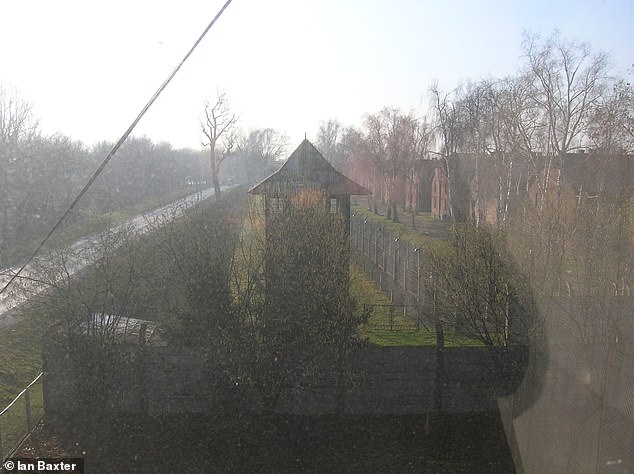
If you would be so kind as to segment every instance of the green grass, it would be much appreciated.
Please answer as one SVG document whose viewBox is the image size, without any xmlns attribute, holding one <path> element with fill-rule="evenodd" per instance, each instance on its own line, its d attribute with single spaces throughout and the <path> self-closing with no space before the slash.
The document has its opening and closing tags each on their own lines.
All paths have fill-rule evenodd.
<svg viewBox="0 0 634 474">
<path fill-rule="evenodd" d="M 3 445 L 3 456 L 7 456 L 11 450 L 15 449 L 28 432 L 28 425 L 26 415 L 26 397 L 23 395 L 0 418 L 0 435 Z M 30 418 L 31 428 L 35 425 L 37 421 L 43 414 L 44 410 L 43 391 L 43 387 L 42 383 L 35 383 L 28 391 L 29 396 Z"/>
<path fill-rule="evenodd" d="M 359 305 L 358 311 L 362 311 L 364 305 L 374 305 L 367 324 L 363 325 L 360 330 L 361 336 L 367 339 L 370 344 L 381 346 L 431 346 L 436 345 L 435 329 L 422 326 L 418 330 L 409 328 L 415 325 L 415 321 L 404 316 L 398 307 L 390 314 L 389 299 L 361 269 L 353 265 L 351 269 L 351 293 Z M 445 347 L 482 346 L 482 342 L 444 330 Z M 384 329 L 391 324 L 395 329 Z"/>
<path fill-rule="evenodd" d="M 25 387 L 29 385 L 41 370 L 42 364 L 42 339 L 48 325 L 44 318 L 34 312 L 25 315 L 24 319 L 0 333 L 0 411 L 4 409 Z M 0 436 L 2 436 L 3 447 L 5 455 L 18 444 L 27 431 L 25 408 L 25 400 L 22 396 L 0 419 Z M 29 389 L 31 416 L 33 424 L 43 413 L 44 409 L 42 387 L 42 383 L 37 383 Z"/>
<path fill-rule="evenodd" d="M 374 345 L 387 347 L 400 346 L 434 346 L 436 342 L 434 332 L 425 330 L 405 330 L 373 329 L 368 332 L 369 342 Z"/>
<path fill-rule="evenodd" d="M 433 327 L 425 327 L 421 324 L 420 329 L 415 329 L 416 321 L 403 315 L 401 308 L 395 307 L 390 315 L 389 299 L 366 274 L 356 267 L 351 270 L 352 280 L 351 289 L 359 304 L 375 305 L 367 325 L 362 328 L 361 333 L 372 344 L 383 346 L 427 346 L 436 344 L 436 335 Z M 355 214 L 364 218 L 369 224 L 399 236 L 401 240 L 407 241 L 417 247 L 428 249 L 433 252 L 444 252 L 447 246 L 448 224 L 426 213 L 415 216 L 416 229 L 411 226 L 411 215 L 403 212 L 399 213 L 400 222 L 396 223 L 381 215 L 377 215 L 363 206 L 355 205 L 352 209 Z M 482 346 L 480 341 L 444 330 L 445 347 Z"/>
<path fill-rule="evenodd" d="M 384 347 L 407 346 L 436 346 L 436 332 L 432 329 L 428 330 L 423 328 L 419 330 L 413 329 L 396 329 L 392 330 L 386 329 L 370 328 L 365 330 L 365 334 L 370 344 Z M 477 340 L 445 331 L 444 336 L 445 347 L 482 347 L 483 343 Z"/>
<path fill-rule="evenodd" d="M 428 213 L 420 214 L 415 216 L 416 226 L 415 230 L 411 225 L 411 215 L 400 213 L 400 222 L 396 223 L 388 219 L 384 216 L 375 214 L 364 207 L 360 206 L 352 206 L 352 212 L 356 215 L 361 216 L 370 223 L 394 234 L 398 234 L 401 238 L 409 241 L 417 246 L 423 246 L 433 240 L 442 239 L 446 238 L 447 234 L 448 223 L 439 220 Z"/>
<path fill-rule="evenodd" d="M 8 403 L 34 379 L 41 370 L 42 362 L 42 339 L 48 325 L 44 318 L 34 312 L 25 315 L 23 320 L 0 333 L 0 409 L 5 407 Z"/>
</svg>

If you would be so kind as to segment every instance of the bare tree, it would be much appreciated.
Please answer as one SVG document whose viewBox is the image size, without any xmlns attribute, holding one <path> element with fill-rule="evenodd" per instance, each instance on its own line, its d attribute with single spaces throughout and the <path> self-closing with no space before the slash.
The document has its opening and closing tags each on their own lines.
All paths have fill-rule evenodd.
<svg viewBox="0 0 634 474">
<path fill-rule="evenodd" d="M 482 161 L 486 155 L 492 153 L 494 143 L 492 129 L 492 123 L 494 115 L 493 86 L 492 81 L 481 81 L 477 83 L 468 81 L 463 88 L 457 90 L 456 106 L 460 128 L 463 132 L 463 151 L 468 152 L 472 158 L 474 171 L 472 195 L 473 205 L 470 211 L 472 220 L 478 228 L 483 217 L 482 202 L 481 169 Z"/>
<path fill-rule="evenodd" d="M 468 226 L 457 226 L 449 245 L 433 247 L 428 254 L 427 269 L 432 279 L 428 288 L 428 301 L 433 303 L 434 320 L 444 326 L 478 340 L 488 346 L 505 346 L 515 344 L 526 344 L 533 315 L 533 303 L 530 287 L 512 262 L 505 248 L 503 236 L 493 233 L 487 229 Z"/>
<path fill-rule="evenodd" d="M 535 119 L 535 110 L 526 81 L 521 77 L 501 80 L 484 80 L 477 82 L 469 81 L 456 91 L 455 106 L 461 132 L 460 151 L 468 154 L 473 172 L 471 195 L 472 204 L 471 217 L 477 227 L 488 214 L 492 207 L 490 199 L 494 199 L 496 203 L 495 223 L 502 225 L 508 218 L 512 193 L 519 194 L 519 176 L 527 181 L 527 169 L 531 169 L 534 176 L 539 168 L 533 152 L 538 120 Z"/>
<path fill-rule="evenodd" d="M 442 148 L 441 153 L 445 161 L 448 184 L 449 213 L 452 220 L 454 218 L 453 187 L 454 185 L 452 181 L 451 162 L 458 151 L 459 143 L 461 139 L 461 134 L 460 123 L 456 106 L 454 102 L 450 99 L 451 93 L 445 93 L 440 90 L 437 81 L 431 85 L 429 90 L 435 121 L 434 128 L 440 138 Z"/>
<path fill-rule="evenodd" d="M 31 104 L 19 98 L 16 92 L 8 89 L 0 85 L 0 250 L 1 252 L 9 236 L 9 217 L 10 209 L 13 204 L 12 187 L 12 176 L 18 156 L 19 148 L 19 143 L 31 138 L 37 133 L 37 122 L 33 117 Z"/>
<path fill-rule="evenodd" d="M 251 130 L 246 136 L 243 136 L 238 140 L 236 153 L 243 161 L 243 165 L 246 176 L 247 182 L 252 184 L 274 170 L 275 162 L 283 156 L 286 151 L 288 139 L 285 135 L 271 128 Z"/>
<path fill-rule="evenodd" d="M 431 125 L 428 121 L 426 116 L 416 120 L 412 135 L 412 152 L 408 166 L 408 177 L 406 183 L 406 207 L 409 207 L 412 219 L 412 227 L 416 228 L 415 219 L 415 215 L 419 209 L 420 173 L 421 168 L 419 165 L 421 160 L 426 159 L 430 147 L 433 142 L 433 133 Z"/>
<path fill-rule="evenodd" d="M 211 175 L 214 191 L 216 196 L 220 196 L 221 192 L 219 180 L 220 167 L 222 163 L 233 151 L 235 144 L 235 137 L 232 133 L 234 127 L 237 121 L 237 115 L 233 113 L 228 104 L 225 92 L 218 92 L 215 104 L 207 101 L 204 108 L 205 117 L 201 122 L 201 129 L 207 141 L 203 142 L 203 146 L 208 147 L 209 151 Z M 223 141 L 223 146 L 222 150 L 217 150 L 218 142 L 221 138 Z"/>
<path fill-rule="evenodd" d="M 81 245 L 55 250 L 45 257 L 38 258 L 20 279 L 23 293 L 37 305 L 39 310 L 45 312 L 52 323 L 58 323 L 64 337 L 73 337 L 80 333 L 88 334 L 101 344 L 113 342 L 118 324 L 122 317 L 130 317 L 135 315 L 139 300 L 137 296 L 140 285 L 138 278 L 140 263 L 134 249 L 137 241 L 134 229 L 130 225 L 107 230 L 91 240 L 87 240 Z"/>
<path fill-rule="evenodd" d="M 601 151 L 609 153 L 630 153 L 634 151 L 634 89 L 631 84 L 621 80 L 613 84 L 610 91 L 602 96 L 594 106 L 591 114 L 589 126 L 589 135 L 595 148 Z"/>
<path fill-rule="evenodd" d="M 582 145 L 581 140 L 593 106 L 600 98 L 602 91 L 601 85 L 606 77 L 609 57 L 604 53 L 594 53 L 588 44 L 563 39 L 557 31 L 543 42 L 539 36 L 526 34 L 523 43 L 524 53 L 528 61 L 528 72 L 533 77 L 532 88 L 533 99 L 542 108 L 548 133 L 545 153 L 552 155 L 562 155 Z"/>
<path fill-rule="evenodd" d="M 316 145 L 319 150 L 328 161 L 333 164 L 336 168 L 340 169 L 342 162 L 341 164 L 339 149 L 342 133 L 342 126 L 336 119 L 332 119 L 325 122 L 320 123 L 318 132 Z"/>
<path fill-rule="evenodd" d="M 542 170 L 541 160 L 537 159 L 538 155 L 536 151 L 539 147 L 544 131 L 539 108 L 532 98 L 529 85 L 532 79 L 526 74 L 522 74 L 516 77 L 508 77 L 498 81 L 497 86 L 498 90 L 494 97 L 496 104 L 495 114 L 497 124 L 495 134 L 496 149 L 503 169 L 507 170 L 506 179 L 502 178 L 500 189 L 500 205 L 498 209 L 499 222 L 506 222 L 509 217 L 509 204 L 512 190 L 519 195 L 520 189 L 520 181 L 526 187 Z M 545 191 L 543 183 L 536 178 L 535 182 L 542 197 Z M 514 183 L 512 177 L 513 173 L 520 178 Z"/>
<path fill-rule="evenodd" d="M 27 138 L 37 131 L 38 122 L 33 118 L 32 106 L 29 102 L 25 101 L 18 97 L 17 93 L 4 87 L 0 83 L 0 143 L 5 144 L 11 142 L 15 142 Z"/>
<path fill-rule="evenodd" d="M 404 191 L 405 184 L 415 151 L 416 140 L 414 138 L 418 123 L 416 119 L 410 114 L 406 115 L 401 113 L 398 109 L 385 108 L 376 114 L 370 115 L 366 119 L 366 140 L 369 153 L 375 161 L 377 168 L 382 174 L 385 185 L 384 199 L 386 198 L 388 209 L 387 217 L 398 223 L 397 205 L 400 203 L 404 205 L 405 198 Z"/>
<path fill-rule="evenodd" d="M 345 128 L 342 132 L 339 141 L 339 153 L 341 160 L 341 171 L 354 180 L 375 193 L 378 188 L 376 181 L 380 173 L 375 171 L 376 164 L 370 155 L 366 138 L 362 130 L 351 126 Z M 368 199 L 369 209 L 372 210 L 371 202 L 375 200 L 368 194 Z"/>
</svg>

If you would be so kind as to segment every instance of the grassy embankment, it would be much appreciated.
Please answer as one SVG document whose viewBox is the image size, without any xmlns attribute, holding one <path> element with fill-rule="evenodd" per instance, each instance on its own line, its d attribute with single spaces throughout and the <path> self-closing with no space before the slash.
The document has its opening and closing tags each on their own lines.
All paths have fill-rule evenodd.
<svg viewBox="0 0 634 474">
<path fill-rule="evenodd" d="M 151 210 L 159 208 L 171 202 L 195 193 L 197 189 L 187 188 L 158 198 L 153 198 L 122 209 L 110 211 L 99 215 L 88 215 L 79 220 L 62 225 L 54 235 L 50 244 L 50 248 L 62 248 L 75 242 L 80 238 L 98 233 L 109 227 L 119 224 L 130 218 Z M 2 265 L 6 267 L 14 265 L 24 260 L 33 253 L 40 243 L 44 235 L 40 236 L 30 236 L 22 239 L 14 245 L 4 249 Z"/>
</svg>

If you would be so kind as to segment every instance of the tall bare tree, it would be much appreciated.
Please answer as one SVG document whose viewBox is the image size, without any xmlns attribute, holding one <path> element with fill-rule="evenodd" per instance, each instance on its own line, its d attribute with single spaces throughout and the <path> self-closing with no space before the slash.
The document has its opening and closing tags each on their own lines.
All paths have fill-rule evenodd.
<svg viewBox="0 0 634 474">
<path fill-rule="evenodd" d="M 487 154 L 494 152 L 494 145 L 492 129 L 495 104 L 493 99 L 494 91 L 492 81 L 484 80 L 479 82 L 468 81 L 465 86 L 457 90 L 456 106 L 460 127 L 463 131 L 463 151 L 468 152 L 472 158 L 474 172 L 472 190 L 472 196 L 473 204 L 471 212 L 471 218 L 476 226 L 480 225 L 483 215 L 481 189 L 481 166 L 486 163 L 481 162 Z"/>
<path fill-rule="evenodd" d="M 543 125 L 540 119 L 540 109 L 532 99 L 532 95 L 529 86 L 531 79 L 526 73 L 516 77 L 508 77 L 498 82 L 499 92 L 496 98 L 497 102 L 496 107 L 499 122 L 498 149 L 509 157 L 509 167 L 511 171 L 513 166 L 522 166 L 525 170 L 524 182 L 529 183 L 531 176 L 536 176 L 540 169 L 539 163 L 536 159 L 540 138 L 543 134 Z M 503 221 L 508 218 L 508 204 L 504 205 Z M 544 191 L 541 181 L 535 180 L 542 194 Z M 507 197 L 510 192 L 510 185 L 507 189 Z"/>
<path fill-rule="evenodd" d="M 582 145 L 581 140 L 593 106 L 600 98 L 602 91 L 601 86 L 607 75 L 608 57 L 605 53 L 594 53 L 588 44 L 565 39 L 556 31 L 544 41 L 537 35 L 526 34 L 523 43 L 523 50 L 528 62 L 528 71 L 533 79 L 532 88 L 533 98 L 542 109 L 548 132 L 545 153 L 552 155 L 562 155 Z"/>
<path fill-rule="evenodd" d="M 433 140 L 433 131 L 431 125 L 426 116 L 423 116 L 415 121 L 412 136 L 412 152 L 408 166 L 408 176 L 406 184 L 406 207 L 409 207 L 412 218 L 412 228 L 416 226 L 414 217 L 419 209 L 420 173 L 420 161 L 426 159 Z"/>
<path fill-rule="evenodd" d="M 36 132 L 38 123 L 34 118 L 32 111 L 32 105 L 28 102 L 20 98 L 15 91 L 5 87 L 0 84 L 0 143 L 16 142 L 19 140 L 24 139 Z"/>
<path fill-rule="evenodd" d="M 320 122 L 317 137 L 316 146 L 326 159 L 338 169 L 341 169 L 341 159 L 339 151 L 341 138 L 342 138 L 342 127 L 339 121 L 332 119 L 325 122 Z"/>
<path fill-rule="evenodd" d="M 37 122 L 33 117 L 31 104 L 21 99 L 16 92 L 0 85 L 0 251 L 9 237 L 9 217 L 10 209 L 13 204 L 12 193 L 12 172 L 18 159 L 19 143 L 33 137 L 37 131 Z"/>
<path fill-rule="evenodd" d="M 440 139 L 442 149 L 441 152 L 442 156 L 445 161 L 448 184 L 449 215 L 452 220 L 454 216 L 453 190 L 452 161 L 458 151 L 459 145 L 462 138 L 462 134 L 458 111 L 455 103 L 451 99 L 452 93 L 445 93 L 440 90 L 437 81 L 431 85 L 429 90 L 431 105 L 434 112 L 434 128 Z"/>
<path fill-rule="evenodd" d="M 380 112 L 366 117 L 366 140 L 369 153 L 377 164 L 377 168 L 382 173 L 385 185 L 385 196 L 388 208 L 387 216 L 396 222 L 398 221 L 397 207 L 399 203 L 404 204 L 404 185 L 407 178 L 415 151 L 416 141 L 414 137 L 419 123 L 412 114 L 404 114 L 396 108 L 384 108 Z"/>
<path fill-rule="evenodd" d="M 240 137 L 237 144 L 237 148 L 236 152 L 242 161 L 245 177 L 248 183 L 252 184 L 274 170 L 276 161 L 283 157 L 286 151 L 288 139 L 285 134 L 281 133 L 274 129 L 269 128 L 251 130 L 248 134 Z"/>
<path fill-rule="evenodd" d="M 215 102 L 206 101 L 204 109 L 204 118 L 201 122 L 201 130 L 207 141 L 203 142 L 203 146 L 208 147 L 210 161 L 211 177 L 214 188 L 215 195 L 220 197 L 221 193 L 219 179 L 220 167 L 222 163 L 233 151 L 235 144 L 235 137 L 233 133 L 233 129 L 238 119 L 236 115 L 229 106 L 225 92 L 218 92 L 217 97 Z M 222 149 L 218 150 L 219 140 L 222 140 Z"/>
</svg>

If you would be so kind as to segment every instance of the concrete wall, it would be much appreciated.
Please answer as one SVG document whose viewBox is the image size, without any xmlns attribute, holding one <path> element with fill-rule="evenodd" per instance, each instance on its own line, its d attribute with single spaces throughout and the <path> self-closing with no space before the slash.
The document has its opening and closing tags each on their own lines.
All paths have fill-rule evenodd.
<svg viewBox="0 0 634 474">
<path fill-rule="evenodd" d="M 109 349 L 102 355 L 96 356 L 97 350 L 84 342 L 72 348 L 57 344 L 48 343 L 44 355 L 45 376 L 44 383 L 46 411 L 50 414 L 68 415 L 83 410 L 111 413 L 209 413 L 224 409 L 229 400 L 245 411 L 257 411 L 260 405 L 257 394 L 247 392 L 220 378 L 218 369 L 208 364 L 203 349 L 122 345 Z M 397 415 L 426 413 L 434 409 L 434 392 L 440 395 L 441 410 L 450 413 L 497 411 L 496 397 L 510 393 L 520 384 L 527 356 L 526 349 L 516 348 L 503 357 L 501 352 L 478 348 L 451 348 L 444 351 L 444 373 L 438 377 L 435 347 L 408 347 L 390 348 L 366 347 L 351 357 L 347 365 L 343 413 L 359 415 Z M 337 413 L 337 375 L 333 367 L 324 366 L 317 375 L 288 388 L 278 401 L 276 412 L 287 414 L 321 415 Z"/>
<path fill-rule="evenodd" d="M 104 351 L 102 356 L 97 355 L 99 349 L 79 346 L 71 349 L 49 342 L 45 347 L 43 361 L 45 375 L 44 382 L 44 401 L 47 414 L 64 416 L 85 410 L 118 413 L 143 413 L 154 414 L 177 413 L 201 413 L 208 412 L 213 392 L 209 387 L 213 385 L 202 348 L 175 348 L 132 345 L 119 345 Z"/>
</svg>

